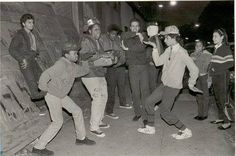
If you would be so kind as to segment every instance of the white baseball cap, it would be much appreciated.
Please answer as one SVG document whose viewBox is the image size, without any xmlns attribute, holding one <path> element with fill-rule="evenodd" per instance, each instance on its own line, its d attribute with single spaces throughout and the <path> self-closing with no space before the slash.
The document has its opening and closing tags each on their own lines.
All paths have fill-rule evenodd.
<svg viewBox="0 0 236 156">
<path fill-rule="evenodd" d="M 162 35 L 175 34 L 180 35 L 179 30 L 175 25 L 173 25 L 165 27 L 165 31 L 161 31 L 160 34 Z"/>
</svg>

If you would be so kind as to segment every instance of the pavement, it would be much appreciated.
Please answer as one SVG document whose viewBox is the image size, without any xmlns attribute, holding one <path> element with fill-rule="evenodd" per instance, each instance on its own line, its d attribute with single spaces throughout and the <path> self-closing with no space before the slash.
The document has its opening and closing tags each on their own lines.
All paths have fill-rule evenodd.
<svg viewBox="0 0 236 156">
<path fill-rule="evenodd" d="M 197 111 L 197 105 L 194 97 L 188 94 L 181 94 L 177 100 L 172 111 L 185 123 L 188 128 L 192 130 L 193 135 L 191 138 L 184 140 L 176 140 L 171 137 L 171 134 L 176 133 L 177 129 L 173 126 L 168 126 L 164 121 L 160 119 L 159 110 L 156 111 L 156 121 L 155 125 L 157 134 L 151 135 L 142 134 L 137 132 L 137 129 L 142 126 L 142 121 L 133 122 L 132 118 L 134 115 L 133 109 L 128 110 L 119 108 L 117 100 L 114 111 L 120 118 L 118 120 L 114 120 L 107 117 L 103 118 L 105 123 L 109 123 L 111 127 L 107 129 L 103 129 L 106 135 L 104 138 L 99 138 L 89 133 L 89 118 L 85 119 L 86 128 L 88 137 L 96 141 L 96 145 L 92 146 L 79 145 L 75 145 L 75 133 L 73 120 L 70 120 L 64 124 L 61 130 L 55 138 L 48 144 L 47 148 L 54 151 L 56 156 L 234 156 L 235 152 L 234 139 L 234 123 L 231 129 L 226 131 L 221 131 L 217 129 L 217 125 L 210 124 L 209 121 L 216 119 L 216 109 L 215 104 L 211 104 L 208 119 L 201 121 L 197 121 L 193 119 Z"/>
</svg>

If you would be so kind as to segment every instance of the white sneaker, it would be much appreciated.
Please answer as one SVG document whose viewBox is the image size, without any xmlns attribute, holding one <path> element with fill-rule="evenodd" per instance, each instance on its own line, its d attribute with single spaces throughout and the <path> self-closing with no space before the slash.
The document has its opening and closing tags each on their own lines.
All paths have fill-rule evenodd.
<svg viewBox="0 0 236 156">
<path fill-rule="evenodd" d="M 121 108 L 128 109 L 132 109 L 132 106 L 130 104 L 127 104 L 123 105 L 118 106 Z"/>
<path fill-rule="evenodd" d="M 100 130 L 90 130 L 90 133 L 98 137 L 105 137 L 105 133 Z"/>
<path fill-rule="evenodd" d="M 190 129 L 186 128 L 185 130 L 181 131 L 180 131 L 176 134 L 172 134 L 172 138 L 173 137 L 178 140 L 186 139 L 192 137 L 192 131 Z"/>
<path fill-rule="evenodd" d="M 157 111 L 159 107 L 157 104 L 154 108 L 154 111 Z"/>
<path fill-rule="evenodd" d="M 174 139 L 177 135 L 181 135 L 182 133 L 181 129 L 180 131 L 179 129 L 178 133 L 176 133 L 171 135 Z"/>
<path fill-rule="evenodd" d="M 138 128 L 137 131 L 141 133 L 148 134 L 155 134 L 155 127 L 149 126 L 147 125 L 143 128 Z"/>
<path fill-rule="evenodd" d="M 103 123 L 99 125 L 99 128 L 105 128 L 103 129 L 110 128 L 110 125 L 108 124 Z"/>
<path fill-rule="evenodd" d="M 106 116 L 112 119 L 119 119 L 119 116 L 115 115 L 117 114 L 111 113 L 110 114 L 106 114 Z"/>
</svg>

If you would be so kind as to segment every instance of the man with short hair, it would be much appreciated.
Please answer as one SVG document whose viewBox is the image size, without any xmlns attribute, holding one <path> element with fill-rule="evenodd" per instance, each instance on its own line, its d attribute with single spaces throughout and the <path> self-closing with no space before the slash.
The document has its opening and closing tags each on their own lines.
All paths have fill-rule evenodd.
<svg viewBox="0 0 236 156">
<path fill-rule="evenodd" d="M 188 84 L 190 89 L 194 91 L 197 89 L 194 86 L 198 77 L 199 70 L 184 48 L 180 46 L 179 42 L 180 38 L 179 30 L 176 26 L 172 25 L 165 28 L 165 31 L 160 33 L 165 36 L 165 42 L 168 47 L 163 54 L 159 55 L 159 53 L 157 49 L 156 44 L 150 41 L 145 43 L 153 46 L 153 52 L 152 54 L 155 65 L 159 66 L 163 65 L 162 76 L 162 84 L 152 92 L 152 94 L 146 99 L 145 104 L 145 109 L 147 113 L 147 119 L 148 119 L 147 123 L 144 128 L 139 128 L 138 132 L 146 134 L 155 134 L 155 130 L 154 123 L 155 113 L 154 108 L 155 104 L 161 101 L 159 105 L 160 114 L 162 119 L 166 121 L 169 125 L 173 125 L 180 130 L 177 134 L 171 134 L 176 139 L 184 139 L 191 138 L 192 134 L 191 130 L 187 128 L 171 110 L 172 107 L 179 92 L 182 87 L 182 81 L 186 65 L 190 73 L 189 84 Z"/>
<path fill-rule="evenodd" d="M 87 21 L 87 22 L 85 26 L 86 32 L 87 30 L 87 35 L 84 35 L 83 39 L 81 43 L 81 48 L 80 52 L 81 58 L 84 61 L 88 61 L 90 65 L 90 73 L 84 77 L 82 79 L 83 84 L 84 84 L 88 91 L 92 99 L 91 113 L 90 124 L 90 132 L 98 137 L 105 137 L 105 133 L 100 129 L 103 128 L 108 128 L 111 126 L 108 124 L 106 124 L 102 122 L 107 101 L 108 96 L 107 89 L 107 83 L 105 77 L 106 72 L 106 68 L 104 67 L 112 65 L 114 62 L 112 55 L 105 53 L 102 44 L 100 40 L 101 34 L 101 30 L 100 23 L 96 18 L 92 18 Z"/>
<path fill-rule="evenodd" d="M 75 63 L 78 59 L 78 55 L 77 53 L 79 48 L 75 43 L 71 42 L 66 42 L 63 48 L 62 56 L 54 65 L 43 72 L 39 80 L 39 88 L 47 93 L 45 97 L 49 110 L 52 121 L 48 128 L 44 132 L 39 139 L 33 148 L 32 153 L 33 153 L 45 156 L 49 156 L 54 155 L 54 152 L 46 149 L 46 145 L 51 141 L 61 128 L 63 124 L 62 108 L 66 109 L 66 110 L 72 114 L 74 121 L 76 132 L 76 144 L 79 145 L 85 144 L 88 145 L 93 145 L 96 143 L 86 137 L 86 132 L 84 122 L 83 113 L 80 107 L 67 95 L 71 89 L 74 83 L 75 78 L 83 76 L 89 74 L 89 68 L 88 63 L 82 61 L 82 65 L 78 65 Z"/>
<path fill-rule="evenodd" d="M 133 118 L 133 121 L 138 121 L 142 116 L 142 118 L 144 122 L 146 121 L 146 117 L 144 111 L 144 103 L 145 99 L 149 96 L 150 92 L 148 79 L 148 64 L 146 50 L 146 46 L 143 42 L 145 36 L 141 33 L 140 32 L 140 21 L 137 19 L 132 19 L 130 22 L 130 30 L 132 31 L 124 33 L 122 38 L 122 46 L 125 51 L 126 57 L 126 63 L 128 66 L 129 73 L 129 77 L 131 88 L 133 103 L 133 104 L 135 115 Z"/>
<path fill-rule="evenodd" d="M 31 99 L 34 100 L 41 99 L 45 96 L 45 92 L 39 91 L 38 88 L 38 81 L 42 71 L 36 60 L 39 59 L 39 52 L 43 49 L 38 49 L 41 47 L 40 43 L 40 38 L 36 31 L 34 31 L 34 19 L 33 15 L 29 14 L 25 14 L 21 17 L 20 21 L 22 28 L 23 29 L 18 30 L 16 34 L 14 36 L 10 44 L 9 49 L 9 54 L 18 61 L 20 67 L 20 71 L 21 71 L 29 88 L 30 94 Z"/>
<path fill-rule="evenodd" d="M 117 63 L 111 66 L 107 67 L 106 80 L 107 80 L 108 92 L 108 100 L 106 106 L 105 112 L 107 117 L 114 119 L 118 119 L 119 117 L 113 111 L 115 103 L 115 92 L 117 86 L 118 92 L 120 109 L 121 108 L 131 109 L 132 107 L 128 104 L 126 102 L 126 94 L 125 90 L 126 86 L 125 85 L 126 81 L 125 72 L 126 69 L 124 65 L 125 61 L 125 54 L 121 47 L 121 42 L 118 36 L 117 36 L 120 29 L 117 25 L 113 24 L 112 24 L 108 26 L 108 32 L 102 35 L 100 39 L 102 43 L 105 52 L 109 52 L 114 53 L 114 54 L 117 58 Z"/>
<path fill-rule="evenodd" d="M 190 55 L 193 60 L 199 69 L 199 76 L 196 84 L 197 88 L 201 89 L 203 92 L 203 94 L 197 94 L 196 97 L 197 102 L 198 106 L 198 115 L 194 117 L 194 119 L 199 120 L 204 120 L 208 118 L 209 102 L 209 96 L 208 81 L 207 83 L 208 77 L 208 67 L 210 63 L 212 56 L 212 54 L 208 52 L 205 48 L 204 43 L 204 41 L 200 40 L 195 42 L 195 52 Z"/>
</svg>

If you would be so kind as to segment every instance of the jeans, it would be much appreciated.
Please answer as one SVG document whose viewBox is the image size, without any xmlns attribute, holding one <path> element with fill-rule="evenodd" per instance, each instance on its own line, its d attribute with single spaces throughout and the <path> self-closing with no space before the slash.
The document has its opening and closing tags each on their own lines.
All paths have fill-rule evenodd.
<svg viewBox="0 0 236 156">
<path fill-rule="evenodd" d="M 129 77 L 131 88 L 133 102 L 134 110 L 136 116 L 142 116 L 143 120 L 146 120 L 147 118 L 144 107 L 145 99 L 149 96 L 150 92 L 149 84 L 148 79 L 149 81 L 148 70 L 148 66 L 146 65 L 129 65 Z"/>
<path fill-rule="evenodd" d="M 92 77 L 90 78 L 81 78 L 90 95 L 92 99 L 91 111 L 90 126 L 90 130 L 93 131 L 99 130 L 99 125 L 102 124 L 102 120 L 104 116 L 104 112 L 106 104 L 108 98 L 107 87 L 107 83 L 105 77 Z"/>
<path fill-rule="evenodd" d="M 38 141 L 34 147 L 38 149 L 43 149 L 46 147 L 47 143 L 51 141 L 61 128 L 63 124 L 63 119 L 62 108 L 66 109 L 68 112 L 72 113 L 72 114 L 74 121 L 76 132 L 77 138 L 81 140 L 85 138 L 86 134 L 84 122 L 83 113 L 80 107 L 74 103 L 74 102 L 71 98 L 67 96 L 61 99 L 48 93 L 47 94 L 45 97 L 49 110 L 52 122 L 51 123 L 41 136 Z"/>
<path fill-rule="evenodd" d="M 42 73 L 42 71 L 38 64 L 34 58 L 29 58 L 31 59 L 27 59 L 27 63 L 28 63 L 26 68 L 24 69 L 23 70 L 20 66 L 20 69 L 24 77 L 29 89 L 31 98 L 34 99 L 39 99 L 44 97 L 45 96 L 45 92 L 40 92 L 38 88 L 38 83 L 40 76 Z"/>
<path fill-rule="evenodd" d="M 147 118 L 148 120 L 147 125 L 152 126 L 154 126 L 154 122 L 155 114 L 154 108 L 155 104 L 156 104 L 161 101 L 160 105 L 159 103 L 159 108 L 161 117 L 167 124 L 171 125 L 175 125 L 177 128 L 182 130 L 186 128 L 184 124 L 180 121 L 176 115 L 171 112 L 173 105 L 178 94 L 180 90 L 178 89 L 173 88 L 165 86 L 162 83 L 160 86 L 156 88 L 146 100 L 145 103 L 145 109 L 147 114 Z"/>
<path fill-rule="evenodd" d="M 203 94 L 197 94 L 196 96 L 198 107 L 198 116 L 202 117 L 206 117 L 208 116 L 209 104 L 209 93 L 207 79 L 208 79 L 208 75 L 207 74 L 203 76 L 199 76 L 198 81 L 197 79 L 196 87 L 202 90 L 203 92 Z"/>
<path fill-rule="evenodd" d="M 228 124 L 229 120 L 225 114 L 224 111 L 225 103 L 227 102 L 227 98 L 229 82 L 229 72 L 226 72 L 224 73 L 212 76 L 212 82 L 215 95 L 216 104 L 218 108 L 218 115 L 219 119 L 225 120 L 223 121 Z"/>
<path fill-rule="evenodd" d="M 118 93 L 120 105 L 125 105 L 126 103 L 126 98 L 125 85 L 126 81 L 125 72 L 125 67 L 119 67 L 115 68 L 111 67 L 112 68 L 108 68 L 106 75 L 107 84 L 108 90 L 108 100 L 106 106 L 106 113 L 109 114 L 113 113 L 113 110 L 115 102 L 115 92 L 117 86 L 118 92 Z"/>
</svg>

